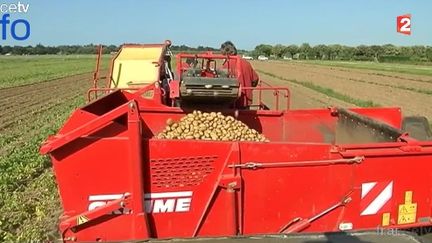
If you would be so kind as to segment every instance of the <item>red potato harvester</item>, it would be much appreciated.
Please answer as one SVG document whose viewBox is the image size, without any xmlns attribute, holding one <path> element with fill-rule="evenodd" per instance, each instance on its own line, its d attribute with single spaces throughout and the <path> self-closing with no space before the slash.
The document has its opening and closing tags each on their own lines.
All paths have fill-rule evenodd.
<svg viewBox="0 0 432 243">
<path fill-rule="evenodd" d="M 108 241 L 108 242 L 170 239 L 187 239 L 194 241 L 211 237 L 216 241 L 222 237 L 238 237 L 261 236 L 286 237 L 300 233 L 305 237 L 341 232 L 351 237 L 358 232 L 380 229 L 408 229 L 432 226 L 432 142 L 427 140 L 431 135 L 425 119 L 417 117 L 403 117 L 400 108 L 339 108 L 296 110 L 289 109 L 289 89 L 282 87 L 272 87 L 263 81 L 255 82 L 256 73 L 237 55 L 223 55 L 210 52 L 195 54 L 177 54 L 175 73 L 170 66 L 170 41 L 160 44 L 137 45 L 125 44 L 112 60 L 104 88 L 101 87 L 99 67 L 102 48 L 99 52 L 93 87 L 87 93 L 91 102 L 75 110 L 56 135 L 49 137 L 39 151 L 51 157 L 64 212 L 58 225 L 64 242 Z M 267 137 L 270 142 L 183 140 L 161 139 L 154 138 L 166 125 L 167 119 L 177 120 L 194 110 L 217 112 L 234 117 Z"/>
</svg>

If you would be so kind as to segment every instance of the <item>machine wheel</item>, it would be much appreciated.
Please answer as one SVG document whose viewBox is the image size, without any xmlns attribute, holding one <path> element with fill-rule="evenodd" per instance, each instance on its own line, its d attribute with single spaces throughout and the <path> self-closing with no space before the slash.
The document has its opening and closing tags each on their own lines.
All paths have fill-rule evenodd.
<svg viewBox="0 0 432 243">
<path fill-rule="evenodd" d="M 426 117 L 422 116 L 407 116 L 409 117 L 404 117 L 402 123 L 402 129 L 404 132 L 408 132 L 410 136 L 416 139 L 423 141 L 428 140 L 432 140 L 432 134 L 430 126 L 428 121 Z"/>
</svg>

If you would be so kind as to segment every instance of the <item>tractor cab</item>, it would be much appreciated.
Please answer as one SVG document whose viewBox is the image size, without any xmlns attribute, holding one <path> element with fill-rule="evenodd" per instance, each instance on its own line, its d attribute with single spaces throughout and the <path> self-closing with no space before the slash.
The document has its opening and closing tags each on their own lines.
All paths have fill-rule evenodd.
<svg viewBox="0 0 432 243">
<path fill-rule="evenodd" d="M 224 78 L 235 78 L 236 69 L 236 65 L 230 65 L 228 61 L 230 59 L 234 60 L 235 58 L 223 56 L 224 59 L 220 59 L 223 57 L 217 57 L 211 52 L 206 52 L 208 53 L 198 55 L 194 55 L 191 57 L 185 57 L 188 56 L 192 56 L 191 54 L 180 54 L 177 56 L 177 60 L 180 66 L 178 72 L 181 76 L 181 78 L 186 77 L 192 77 Z"/>
<path fill-rule="evenodd" d="M 195 54 L 187 54 L 181 53 L 176 56 L 177 69 L 177 73 L 180 79 L 180 98 L 184 104 L 192 104 L 196 106 L 198 104 L 203 104 L 207 105 L 211 104 L 228 106 L 234 103 L 240 96 L 240 83 L 236 75 L 238 68 L 235 64 L 238 57 L 221 55 L 210 52 Z"/>
</svg>

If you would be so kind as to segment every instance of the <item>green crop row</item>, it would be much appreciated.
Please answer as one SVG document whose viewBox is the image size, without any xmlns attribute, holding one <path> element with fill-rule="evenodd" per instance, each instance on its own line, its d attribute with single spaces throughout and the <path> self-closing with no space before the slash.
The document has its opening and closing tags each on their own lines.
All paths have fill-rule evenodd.
<svg viewBox="0 0 432 243">
<path fill-rule="evenodd" d="M 58 197 L 56 188 L 50 168 L 50 162 L 48 157 L 39 155 L 39 148 L 42 142 L 46 139 L 48 135 L 55 133 L 68 117 L 72 110 L 84 102 L 82 95 L 77 95 L 72 98 L 46 111 L 33 119 L 31 123 L 20 125 L 0 139 L 0 143 L 7 148 L 0 159 L 0 212 L 0 242 L 28 242 L 36 240 L 38 241 L 47 239 L 49 232 L 56 232 L 55 227 L 57 220 L 58 213 L 61 209 L 59 205 Z M 19 142 L 20 146 L 14 147 L 13 144 Z M 21 136 L 27 137 L 22 142 Z"/>
<path fill-rule="evenodd" d="M 94 70 L 95 64 L 95 55 L 75 56 L 67 56 L 57 55 L 55 56 L 50 56 L 39 58 L 33 56 L 7 57 L 0 57 L 1 74 L 0 79 L 0 88 L 12 87 L 36 83 L 77 74 L 90 72 Z M 109 57 L 105 56 L 102 62 L 106 63 Z"/>
<path fill-rule="evenodd" d="M 0 213 L 0 242 L 50 242 L 58 237 L 57 229 L 58 217 L 61 212 L 61 208 L 49 158 L 39 155 L 39 149 L 41 144 L 48 136 L 55 133 L 75 108 L 84 103 L 85 99 L 82 94 L 86 89 L 86 82 L 77 80 L 76 89 L 70 90 L 65 88 L 63 96 L 49 102 L 42 101 L 43 106 L 35 106 L 31 114 L 24 119 L 19 119 L 12 125 L 0 131 Z M 95 55 L 67 56 L 55 55 L 53 56 L 8 56 L 0 57 L 0 88 L 11 88 L 23 85 L 34 84 L 77 74 L 90 72 L 94 69 L 95 61 Z M 102 63 L 102 69 L 106 69 L 109 57 L 105 56 Z M 33 89 L 39 89 L 36 84 Z"/>
</svg>

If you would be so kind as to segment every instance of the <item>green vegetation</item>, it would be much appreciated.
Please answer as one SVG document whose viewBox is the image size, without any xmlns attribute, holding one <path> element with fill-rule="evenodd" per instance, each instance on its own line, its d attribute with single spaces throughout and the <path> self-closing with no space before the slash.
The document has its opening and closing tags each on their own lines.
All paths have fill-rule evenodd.
<svg viewBox="0 0 432 243">
<path fill-rule="evenodd" d="M 35 46 L 0 46 L 0 55 L 12 54 L 13 55 L 50 55 L 59 54 L 63 55 L 78 54 L 95 54 L 97 46 L 93 44 L 85 45 L 70 45 L 50 46 L 46 46 L 39 44 Z M 180 52 L 184 51 L 191 52 L 216 51 L 219 49 L 206 46 L 191 47 L 184 45 L 172 45 L 170 49 L 174 52 Z M 109 54 L 118 51 L 119 46 L 113 45 L 104 46 L 103 51 L 104 54 Z M 243 50 L 239 50 L 239 52 L 246 52 Z"/>
<path fill-rule="evenodd" d="M 257 69 L 257 71 L 263 74 L 282 80 L 294 83 L 305 87 L 318 92 L 326 95 L 333 98 L 349 103 L 353 104 L 360 107 L 379 107 L 380 105 L 373 102 L 374 101 L 357 99 L 341 93 L 337 92 L 332 89 L 320 86 L 315 84 L 311 82 L 304 81 L 300 81 L 293 79 L 287 79 L 283 77 L 278 76 L 271 73 L 260 70 Z"/>
<path fill-rule="evenodd" d="M 93 71 L 95 64 L 95 55 L 72 55 L 68 56 L 64 55 L 48 55 L 46 56 L 0 56 L 1 75 L 0 78 L 0 88 L 12 87 L 45 81 Z M 104 59 L 108 59 L 109 57 L 105 55 Z"/>
<path fill-rule="evenodd" d="M 61 210 L 53 175 L 50 170 L 51 165 L 48 157 L 41 156 L 38 151 L 41 143 L 50 135 L 55 133 L 64 122 L 73 110 L 84 102 L 82 95 L 78 93 L 73 99 L 67 100 L 43 113 L 33 117 L 31 121 L 26 121 L 3 133 L 0 139 L 2 150 L 0 156 L 0 211 L 0 242 L 28 242 L 37 239 L 42 241 L 54 236 L 57 229 L 58 216 Z M 54 234 L 49 236 L 49 231 Z M 63 97 L 59 97 L 60 102 Z"/>
<path fill-rule="evenodd" d="M 331 60 L 354 61 L 370 61 L 381 62 L 404 63 L 417 63 L 432 62 L 432 46 L 423 46 L 419 45 L 415 46 L 395 46 L 391 44 L 381 45 L 372 45 L 370 46 L 362 45 L 355 47 L 341 45 L 337 44 L 331 45 L 319 45 L 311 46 L 307 43 L 304 43 L 300 46 L 294 45 L 284 45 L 278 44 L 273 46 L 271 45 L 263 44 L 257 45 L 251 55 L 256 56 L 261 55 L 272 56 L 278 58 L 286 57 L 301 60 Z"/>
<path fill-rule="evenodd" d="M 34 46 L 0 46 L 0 55 L 11 55 L 9 54 L 16 55 L 55 55 L 62 54 L 60 55 L 81 54 L 96 54 L 96 50 L 97 46 L 92 44 L 88 45 L 72 45 L 50 46 L 44 46 L 40 44 Z M 109 54 L 118 50 L 118 47 L 114 45 L 110 45 L 108 46 L 104 46 L 103 53 L 105 54 Z"/>
<path fill-rule="evenodd" d="M 432 65 L 419 65 L 407 64 L 385 63 L 370 62 L 348 61 L 333 61 L 311 60 L 302 60 L 301 62 L 309 64 L 313 64 L 329 66 L 350 68 L 365 69 L 369 70 L 384 71 L 401 73 L 423 75 L 432 76 Z"/>
<path fill-rule="evenodd" d="M 52 92 L 37 85 L 33 87 L 23 87 L 27 90 L 41 91 L 43 95 L 35 95 L 34 99 L 25 95 L 32 95 L 32 93 L 8 97 L 7 100 L 0 100 L 4 106 L 1 111 L 0 128 L 0 211 L 0 242 L 42 242 L 58 238 L 57 230 L 58 216 L 62 213 L 54 177 L 51 171 L 51 163 L 48 157 L 39 155 L 39 148 L 42 142 L 50 135 L 55 134 L 73 110 L 84 103 L 85 99 L 83 94 L 87 89 L 86 84 L 90 85 L 87 80 L 81 78 L 60 92 Z M 48 55 L 46 56 L 8 56 L 0 57 L 0 89 L 3 94 L 7 94 L 9 90 L 2 88 L 39 83 L 80 73 L 88 73 L 93 70 L 95 63 L 95 55 L 72 55 L 68 56 L 58 55 Z M 50 96 L 50 95 L 61 94 L 60 96 Z M 18 106 L 22 101 L 22 107 Z"/>
</svg>

